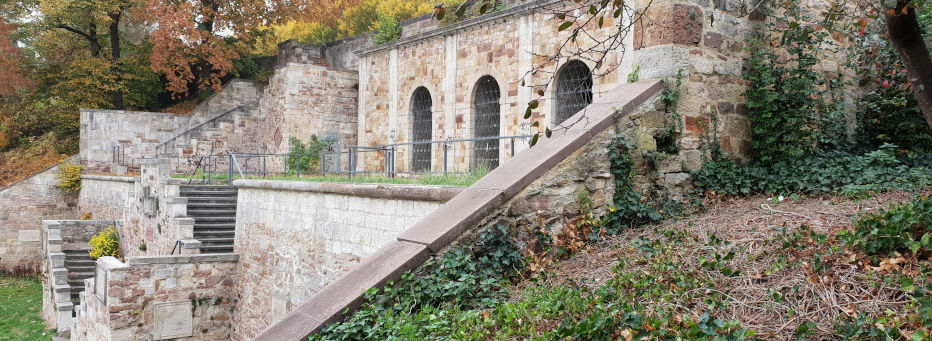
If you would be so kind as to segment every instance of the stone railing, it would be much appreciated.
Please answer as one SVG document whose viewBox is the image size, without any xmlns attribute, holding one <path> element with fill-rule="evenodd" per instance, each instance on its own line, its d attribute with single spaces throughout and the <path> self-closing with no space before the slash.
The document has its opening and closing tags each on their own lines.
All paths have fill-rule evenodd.
<svg viewBox="0 0 932 341">
<path fill-rule="evenodd" d="M 213 254 L 209 255 L 188 255 L 128 257 L 125 263 L 109 256 L 97 259 L 94 278 L 85 280 L 88 290 L 81 295 L 81 303 L 76 309 L 76 323 L 71 333 L 71 340 L 151 340 L 174 339 L 223 340 L 230 339 L 233 307 L 236 301 L 234 290 L 236 279 L 236 269 L 239 256 L 235 254 Z"/>
<path fill-rule="evenodd" d="M 594 215 L 604 214 L 604 205 L 614 192 L 614 184 L 609 173 L 608 147 L 615 136 L 621 135 L 637 144 L 638 130 L 633 121 L 639 117 L 655 115 L 663 111 L 660 99 L 661 81 L 655 80 L 621 85 L 569 119 L 568 129 L 555 132 L 553 137 L 543 140 L 531 150 L 520 153 L 432 212 L 343 276 L 329 285 L 258 335 L 254 340 L 300 340 L 320 330 L 327 324 L 340 321 L 362 304 L 366 290 L 385 285 L 388 281 L 398 279 L 403 273 L 419 266 L 433 254 L 442 253 L 455 243 L 469 244 L 476 231 L 499 223 L 513 230 L 518 226 L 528 226 L 542 218 L 551 221 L 547 226 L 557 226 L 580 211 L 574 194 L 584 188 L 591 199 Z"/>
</svg>

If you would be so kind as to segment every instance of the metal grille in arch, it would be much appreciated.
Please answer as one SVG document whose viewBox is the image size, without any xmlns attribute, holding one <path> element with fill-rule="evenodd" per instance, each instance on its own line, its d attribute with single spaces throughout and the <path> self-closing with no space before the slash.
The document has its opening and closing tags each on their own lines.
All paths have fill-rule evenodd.
<svg viewBox="0 0 932 341">
<path fill-rule="evenodd" d="M 587 106 L 592 103 L 592 88 L 593 82 L 592 75 L 586 64 L 578 60 L 573 60 L 566 64 L 557 76 L 556 101 L 556 107 L 554 119 L 555 124 L 561 124 L 569 118 Z"/>
<path fill-rule="evenodd" d="M 500 89 L 496 80 L 490 76 L 484 76 L 477 82 L 474 100 L 475 116 L 474 126 L 475 132 L 475 138 L 480 139 L 474 143 L 474 166 L 484 165 L 490 170 L 496 168 L 499 163 L 499 140 L 495 139 L 481 140 L 481 138 L 499 136 L 500 118 Z"/>
<path fill-rule="evenodd" d="M 429 91 L 423 87 L 419 87 L 414 92 L 412 99 L 412 141 L 416 143 L 412 145 L 412 172 L 425 172 L 430 171 L 431 163 L 431 143 L 418 144 L 415 142 L 432 141 L 432 100 Z"/>
</svg>

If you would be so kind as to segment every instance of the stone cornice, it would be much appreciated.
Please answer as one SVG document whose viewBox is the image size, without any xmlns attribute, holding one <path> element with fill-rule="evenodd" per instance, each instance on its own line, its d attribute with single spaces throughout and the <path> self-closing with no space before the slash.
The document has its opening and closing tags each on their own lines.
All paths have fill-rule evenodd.
<svg viewBox="0 0 932 341">
<path fill-rule="evenodd" d="M 402 184 L 376 184 L 354 183 L 322 182 L 296 181 L 266 180 L 235 180 L 232 185 L 241 188 L 246 188 L 287 191 L 313 192 L 350 195 L 354 196 L 387 199 L 445 202 L 461 192 L 466 188 L 449 186 L 408 185 Z"/>
<path fill-rule="evenodd" d="M 127 176 L 118 176 L 96 175 L 81 175 L 80 179 L 85 180 L 113 181 L 120 182 L 126 182 L 131 183 L 139 181 L 139 177 Z"/>
<path fill-rule="evenodd" d="M 444 27 L 439 28 L 416 35 L 402 38 L 389 42 L 364 48 L 355 52 L 359 56 L 364 56 L 378 52 L 399 47 L 435 37 L 455 34 L 456 32 L 499 20 L 509 17 L 532 13 L 541 7 L 562 1 L 563 0 L 543 0 L 539 1 L 534 1 L 496 12 L 490 13 Z"/>
</svg>

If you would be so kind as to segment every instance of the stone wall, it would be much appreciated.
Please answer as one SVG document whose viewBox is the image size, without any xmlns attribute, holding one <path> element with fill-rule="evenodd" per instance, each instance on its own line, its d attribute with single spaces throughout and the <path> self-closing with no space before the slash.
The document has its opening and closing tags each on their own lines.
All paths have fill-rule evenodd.
<svg viewBox="0 0 932 341">
<path fill-rule="evenodd" d="M 352 71 L 339 71 L 320 66 L 294 63 L 278 67 L 262 99 L 258 110 L 263 116 L 255 130 L 247 133 L 250 138 L 267 142 L 267 152 L 287 153 L 290 149 L 288 139 L 293 136 L 306 143 L 312 134 L 319 137 L 330 136 L 336 137 L 341 145 L 356 145 L 357 141 L 356 119 L 357 83 L 357 73 Z"/>
<path fill-rule="evenodd" d="M 48 325 L 57 330 L 59 335 L 68 335 L 72 326 L 72 314 L 74 306 L 71 294 L 81 288 L 73 288 L 69 274 L 71 270 L 66 260 L 74 255 L 64 253 L 72 250 L 82 254 L 87 257 L 86 251 L 90 249 L 89 240 L 100 231 L 110 226 L 117 225 L 118 221 L 110 220 L 42 220 L 43 235 L 42 248 L 44 252 L 42 277 L 43 281 L 43 302 L 41 315 Z"/>
<path fill-rule="evenodd" d="M 135 197 L 136 183 L 139 179 L 138 177 L 104 176 L 99 175 L 81 175 L 82 184 L 77 209 L 77 215 L 84 215 L 89 213 L 93 219 L 104 219 L 123 220 L 132 206 L 132 201 Z"/>
<path fill-rule="evenodd" d="M 658 80 L 618 86 L 592 105 L 590 110 L 576 114 L 567 130 L 555 132 L 551 139 L 544 140 L 532 150 L 520 153 L 426 216 L 376 253 L 330 284 L 305 303 L 292 309 L 281 321 L 264 330 L 255 340 L 299 340 L 331 323 L 343 319 L 347 311 L 351 312 L 363 304 L 365 291 L 382 286 L 424 263 L 432 254 L 437 257 L 457 246 L 474 247 L 476 235 L 495 225 L 502 225 L 514 232 L 523 244 L 536 239 L 536 231 L 546 227 L 556 236 L 580 214 L 582 197 L 587 197 L 593 214 L 597 216 L 605 213 L 615 191 L 615 185 L 610 170 L 609 148 L 617 135 L 638 137 L 637 121 L 661 115 L 660 96 L 661 85 Z M 637 146 L 631 151 L 632 157 L 641 153 Z"/>
<path fill-rule="evenodd" d="M 325 56 L 328 65 L 332 68 L 344 70 L 358 70 L 358 57 L 355 52 L 372 44 L 370 34 L 361 34 L 356 36 L 343 39 L 326 44 Z"/>
<path fill-rule="evenodd" d="M 187 340 L 227 340 L 231 338 L 231 324 L 236 298 L 233 289 L 237 280 L 236 269 L 238 256 L 234 254 L 144 257 L 128 257 L 125 263 L 111 257 L 98 258 L 96 277 L 86 281 L 88 289 L 82 296 L 82 303 L 77 309 L 76 325 L 72 333 L 72 340 L 160 340 L 164 339 Z"/>
<path fill-rule="evenodd" d="M 237 214 L 235 251 L 241 255 L 237 292 L 240 298 L 234 319 L 234 338 L 243 340 L 250 339 L 267 326 L 284 316 L 291 308 L 304 302 L 332 281 L 395 238 L 398 234 L 438 207 L 446 200 L 459 192 L 460 188 L 424 186 L 323 183 L 277 181 L 238 180 L 233 183 L 239 188 Z"/>
<path fill-rule="evenodd" d="M 57 188 L 59 169 L 57 165 L 10 185 L 0 190 L 0 270 L 14 272 L 38 272 L 42 260 L 41 229 L 41 221 L 47 219 L 59 219 L 70 218 L 74 215 L 77 202 L 77 194 L 63 192 Z M 69 162 L 76 162 L 73 157 Z"/>
<path fill-rule="evenodd" d="M 121 174 L 115 166 L 133 164 L 135 159 L 154 156 L 157 146 L 163 141 L 173 136 L 178 128 L 188 120 L 185 116 L 168 113 L 138 112 L 89 109 L 80 109 L 80 158 L 86 172 L 95 173 L 109 173 L 113 170 Z M 114 161 L 114 147 L 118 148 L 117 155 L 120 160 Z"/>
<path fill-rule="evenodd" d="M 141 174 L 128 209 L 123 228 L 124 240 L 126 247 L 127 256 L 146 256 L 169 255 L 176 246 L 176 242 L 181 241 L 190 242 L 193 237 L 193 218 L 187 217 L 187 199 L 180 196 L 180 186 L 183 180 L 171 178 L 170 163 L 167 159 L 150 159 L 142 162 L 140 166 Z M 185 250 L 176 249 L 175 253 L 186 253 Z"/>
<path fill-rule="evenodd" d="M 447 26 L 361 50 L 359 115 L 360 145 L 370 146 L 411 141 L 412 129 L 411 100 L 415 89 L 424 86 L 432 96 L 433 128 L 431 135 L 434 140 L 474 138 L 475 120 L 474 104 L 476 83 L 482 76 L 491 75 L 500 87 L 500 136 L 525 135 L 538 131 L 530 126 L 535 119 L 541 121 L 542 127 L 554 127 L 554 86 L 546 87 L 550 76 L 566 64 L 566 60 L 551 61 L 539 55 L 551 55 L 570 35 L 569 30 L 558 31 L 561 22 L 540 8 L 538 3 L 528 3 Z M 617 53 L 610 51 L 593 80 L 593 96 L 596 101 L 607 91 L 620 83 L 621 75 L 626 75 L 632 66 Z M 452 156 L 448 169 L 465 172 L 472 166 L 472 142 L 453 143 L 449 152 Z M 410 164 L 410 148 L 402 148 L 396 158 L 396 170 L 405 171 Z M 613 20 L 609 19 L 602 30 L 592 26 L 590 33 L 594 39 L 605 39 L 614 29 Z M 511 159 L 511 139 L 499 142 L 499 160 Z M 527 103 L 539 97 L 539 104 L 530 121 L 523 119 Z M 442 149 L 434 147 L 432 169 L 436 171 L 443 168 Z M 373 154 L 364 161 L 366 169 L 377 169 L 382 162 L 379 156 Z M 528 140 L 518 140 L 514 150 L 518 152 L 528 147 Z M 589 38 L 580 38 L 580 44 L 592 43 Z M 596 62 L 585 61 L 592 71 Z M 623 45 L 631 46 L 630 37 Z M 537 91 L 545 91 L 543 96 L 537 95 Z M 531 72 L 537 66 L 539 72 Z"/>
<path fill-rule="evenodd" d="M 140 177 L 125 177 L 90 175 L 81 176 L 83 184 L 78 209 L 79 214 L 89 214 L 96 219 L 113 219 L 122 220 L 123 241 L 127 256 L 169 255 L 178 240 L 190 243 L 193 236 L 193 219 L 187 217 L 187 199 L 180 196 L 180 186 L 183 180 L 170 178 L 170 161 L 166 159 L 147 159 L 140 161 Z M 188 253 L 186 248 L 175 252 Z"/>
</svg>

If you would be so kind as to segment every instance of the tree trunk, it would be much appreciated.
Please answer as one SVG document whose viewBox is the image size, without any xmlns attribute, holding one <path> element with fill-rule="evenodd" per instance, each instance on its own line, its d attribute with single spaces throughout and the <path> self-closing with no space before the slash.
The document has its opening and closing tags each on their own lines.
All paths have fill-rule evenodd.
<svg viewBox="0 0 932 341">
<path fill-rule="evenodd" d="M 921 110 L 930 129 L 932 129 L 932 56 L 930 56 L 929 51 L 923 40 L 914 7 L 909 7 L 911 0 L 898 0 L 894 15 L 887 14 L 887 23 L 890 37 L 907 69 L 907 73 L 913 84 L 912 89 L 917 98 Z M 903 7 L 907 7 L 907 14 L 902 14 Z"/>
<path fill-rule="evenodd" d="M 111 57 L 113 66 L 111 66 L 111 72 L 115 75 L 115 80 L 118 86 L 122 87 L 122 79 L 119 66 L 121 55 L 121 50 L 119 30 L 119 23 L 121 18 L 122 10 L 116 13 L 108 13 L 108 15 L 111 19 L 109 29 L 111 48 Z M 115 110 L 123 110 L 125 109 L 123 101 L 123 89 L 118 89 L 112 92 L 112 104 Z"/>
</svg>

